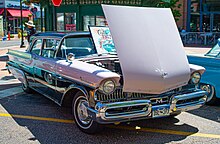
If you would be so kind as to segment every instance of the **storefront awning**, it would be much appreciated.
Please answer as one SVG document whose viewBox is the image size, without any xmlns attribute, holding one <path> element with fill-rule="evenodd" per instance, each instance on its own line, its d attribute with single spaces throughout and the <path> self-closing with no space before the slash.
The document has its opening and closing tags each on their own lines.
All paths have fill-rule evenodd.
<svg viewBox="0 0 220 144">
<path fill-rule="evenodd" d="M 20 17 L 21 15 L 21 14 L 20 10 L 14 9 L 7 9 L 7 10 L 12 17 Z M 28 10 L 22 10 L 22 16 L 25 17 L 29 17 L 27 16 L 32 15 L 32 13 Z"/>
<path fill-rule="evenodd" d="M 2 8 L 0 8 L 0 16 L 4 11 L 4 9 Z"/>
</svg>

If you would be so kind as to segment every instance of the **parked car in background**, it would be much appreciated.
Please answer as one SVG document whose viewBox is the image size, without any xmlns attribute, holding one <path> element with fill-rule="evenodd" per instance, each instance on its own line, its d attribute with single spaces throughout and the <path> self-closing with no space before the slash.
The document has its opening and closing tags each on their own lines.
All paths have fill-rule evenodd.
<svg viewBox="0 0 220 144">
<path fill-rule="evenodd" d="M 208 52 L 205 54 L 192 54 L 188 55 L 189 64 L 190 63 L 200 65 L 206 68 L 206 72 L 204 73 L 200 83 L 199 86 L 202 90 L 204 90 L 208 92 L 207 104 L 211 104 L 212 105 L 218 103 L 220 100 L 220 39 L 218 39 L 218 41 L 216 45 Z"/>
</svg>

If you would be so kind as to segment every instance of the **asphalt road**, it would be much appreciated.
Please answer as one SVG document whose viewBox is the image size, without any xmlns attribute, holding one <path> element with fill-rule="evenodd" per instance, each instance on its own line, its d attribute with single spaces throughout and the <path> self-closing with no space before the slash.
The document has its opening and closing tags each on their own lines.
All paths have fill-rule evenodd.
<svg viewBox="0 0 220 144">
<path fill-rule="evenodd" d="M 72 119 L 71 110 L 69 109 L 60 107 L 48 99 L 37 93 L 29 94 L 23 93 L 19 82 L 11 76 L 7 75 L 0 78 L 0 143 L 11 143 L 9 144 L 18 143 L 40 143 L 44 144 L 79 143 L 146 143 L 151 143 L 155 144 L 170 143 L 199 144 L 203 143 L 220 144 L 220 106 L 205 106 L 200 109 L 188 112 L 185 112 L 174 118 L 151 119 L 133 122 L 123 123 L 116 125 L 106 125 L 104 129 L 101 133 L 94 135 L 88 135 L 79 131 Z"/>
</svg>

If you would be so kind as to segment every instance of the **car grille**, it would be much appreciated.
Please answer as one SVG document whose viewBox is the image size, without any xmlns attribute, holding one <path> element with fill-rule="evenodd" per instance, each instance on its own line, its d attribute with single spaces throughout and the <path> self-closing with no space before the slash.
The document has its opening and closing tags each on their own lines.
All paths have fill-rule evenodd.
<svg viewBox="0 0 220 144">
<path fill-rule="evenodd" d="M 96 91 L 95 99 L 96 101 L 105 102 L 116 102 L 129 100 L 142 99 L 147 99 L 151 100 L 152 104 L 152 105 L 163 104 L 167 103 L 169 102 L 169 98 L 168 95 L 155 95 L 151 94 L 135 93 L 131 93 L 123 92 L 122 89 L 116 89 L 114 93 L 107 95 L 104 94 L 98 91 Z"/>
</svg>

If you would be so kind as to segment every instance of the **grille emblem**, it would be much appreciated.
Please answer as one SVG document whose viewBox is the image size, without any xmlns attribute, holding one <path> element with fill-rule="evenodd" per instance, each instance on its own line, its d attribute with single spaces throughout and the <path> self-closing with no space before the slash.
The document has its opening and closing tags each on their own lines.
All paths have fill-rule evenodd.
<svg viewBox="0 0 220 144">
<path fill-rule="evenodd" d="M 160 104 L 166 101 L 163 101 L 163 98 L 159 98 L 157 99 L 156 100 L 156 104 Z"/>
</svg>

